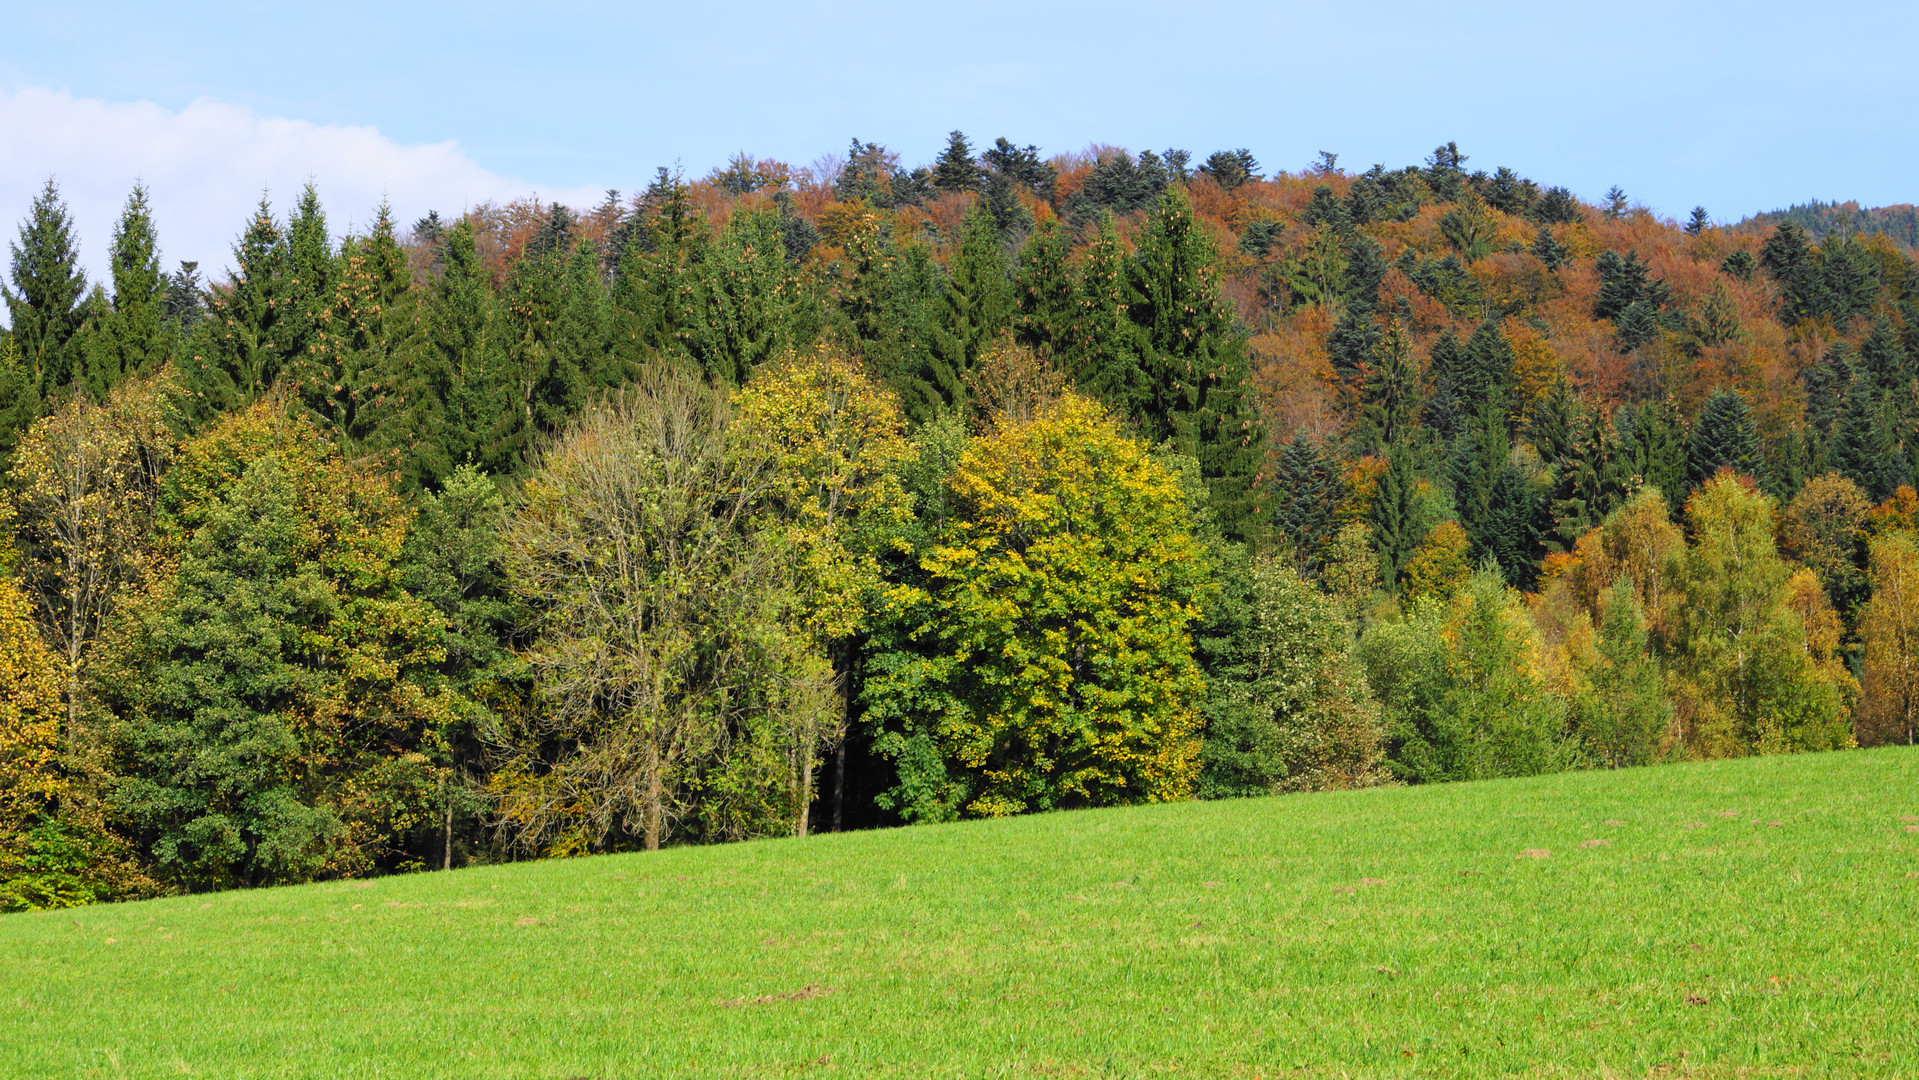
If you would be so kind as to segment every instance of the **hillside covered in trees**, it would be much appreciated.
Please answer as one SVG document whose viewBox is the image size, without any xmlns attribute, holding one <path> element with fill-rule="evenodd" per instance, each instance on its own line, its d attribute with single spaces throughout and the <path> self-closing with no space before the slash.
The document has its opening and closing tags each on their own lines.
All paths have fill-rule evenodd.
<svg viewBox="0 0 1919 1080">
<path fill-rule="evenodd" d="M 1058 808 L 1497 776 L 1913 741 L 1919 703 L 1919 271 L 1896 232 L 1789 212 L 1770 222 L 1661 221 L 1615 188 L 1599 206 L 1505 168 L 1478 170 L 1450 143 L 1417 166 L 1266 174 L 1248 151 L 1043 154 L 1001 139 L 981 150 L 956 131 L 937 161 L 912 169 L 872 142 L 804 168 L 741 156 L 697 180 L 662 171 L 639 195 L 574 209 L 531 200 L 334 235 L 317 191 L 243 217 L 228 279 L 163 266 L 144 191 L 131 194 L 99 282 L 84 280 L 57 187 L 50 181 L 14 240 L 0 368 L 0 909 Z"/>
</svg>

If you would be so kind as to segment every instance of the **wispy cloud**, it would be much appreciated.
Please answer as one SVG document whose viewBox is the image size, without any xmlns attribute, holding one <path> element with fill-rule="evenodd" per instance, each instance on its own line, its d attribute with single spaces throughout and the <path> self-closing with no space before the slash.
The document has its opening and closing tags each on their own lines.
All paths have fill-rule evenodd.
<svg viewBox="0 0 1919 1080">
<path fill-rule="evenodd" d="M 231 262 L 231 245 L 265 189 L 282 216 L 310 178 L 317 186 L 335 234 L 366 225 L 384 198 L 403 226 L 432 208 L 448 214 L 482 202 L 532 194 L 577 205 L 598 201 L 597 189 L 538 190 L 533 183 L 496 174 L 471 159 L 452 141 L 418 145 L 398 144 L 371 127 L 330 125 L 259 114 L 246 107 L 201 99 L 176 112 L 150 102 L 121 103 L 79 98 L 62 91 L 27 86 L 0 94 L 0 227 L 10 237 L 49 175 L 55 179 L 77 222 L 83 260 L 95 277 L 103 276 L 111 230 L 135 181 L 148 186 L 164 259 L 169 269 L 182 258 L 200 261 L 203 271 L 218 276 Z"/>
</svg>

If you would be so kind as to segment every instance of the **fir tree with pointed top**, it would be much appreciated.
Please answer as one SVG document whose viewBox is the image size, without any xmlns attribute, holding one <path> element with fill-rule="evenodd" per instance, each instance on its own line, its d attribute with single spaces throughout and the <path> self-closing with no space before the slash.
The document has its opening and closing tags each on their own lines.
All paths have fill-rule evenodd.
<svg viewBox="0 0 1919 1080">
<path fill-rule="evenodd" d="M 1384 581 L 1390 587 L 1395 585 L 1406 562 L 1424 537 L 1416 497 L 1418 479 L 1410 450 L 1403 446 L 1394 446 L 1387 451 L 1387 468 L 1378 481 L 1371 507 L 1370 518 L 1375 544 L 1380 555 Z"/>
<path fill-rule="evenodd" d="M 974 190 L 978 186 L 981 171 L 969 142 L 962 132 L 955 130 L 949 133 L 948 143 L 937 158 L 932 171 L 933 182 L 941 191 L 950 193 Z"/>
<path fill-rule="evenodd" d="M 1218 252 L 1196 220 L 1183 186 L 1169 185 L 1149 219 L 1133 263 L 1138 302 L 1129 306 L 1129 313 L 1143 332 L 1146 348 L 1143 355 L 1149 398 L 1135 420 L 1156 439 L 1171 438 L 1182 451 L 1198 460 L 1221 528 L 1229 538 L 1242 539 L 1260 522 L 1258 478 L 1265 460 L 1264 433 L 1251 391 L 1247 336 L 1230 304 L 1221 295 L 1215 264 Z"/>
<path fill-rule="evenodd" d="M 1336 461 L 1321 444 L 1301 430 L 1280 454 L 1275 470 L 1269 522 L 1292 564 L 1307 573 L 1317 573 L 1327 547 L 1341 526 L 1341 509 L 1349 490 Z"/>
<path fill-rule="evenodd" d="M 110 312 L 100 321 L 99 332 L 88 335 L 85 345 L 87 389 L 96 400 L 104 400 L 111 388 L 130 375 L 150 372 L 173 355 L 177 332 L 164 315 L 169 282 L 161 269 L 146 188 L 136 185 L 114 230 L 110 252 L 112 295 Z"/>
<path fill-rule="evenodd" d="M 1756 427 L 1750 408 L 1739 393 L 1721 389 L 1708 398 L 1694 424 L 1687 448 L 1687 478 L 1689 487 L 1695 487 L 1709 479 L 1721 469 L 1728 467 L 1741 474 L 1756 477 L 1760 475 L 1764 463 Z"/>
<path fill-rule="evenodd" d="M 88 286 L 78 266 L 78 250 L 71 217 L 54 180 L 50 177 L 33 201 L 28 217 L 20 226 L 17 240 L 11 244 L 10 288 L 3 290 L 18 361 L 34 374 L 37 392 L 43 399 L 80 376 L 82 359 L 76 338 L 82 316 L 80 306 Z"/>
<path fill-rule="evenodd" d="M 1449 442 L 1465 430 L 1480 403 L 1474 396 L 1474 379 L 1466 349 L 1449 327 L 1442 331 L 1431 347 L 1426 371 L 1430 387 L 1422 416 L 1422 424 L 1441 442 Z"/>
<path fill-rule="evenodd" d="M 1851 387 L 1842 419 L 1834 428 L 1827 454 L 1827 466 L 1857 483 L 1874 503 L 1885 500 L 1907 477 L 1906 463 L 1899 452 L 1888 410 L 1880 406 L 1871 383 L 1859 378 Z"/>
<path fill-rule="evenodd" d="M 961 386 L 991 342 L 1013 324 L 1017 303 L 1010 269 L 1000 242 L 999 227 L 983 201 L 975 203 L 964 220 L 959 243 L 949 263 L 947 281 L 933 343 L 933 359 L 940 372 L 937 384 Z M 947 399 L 949 405 L 961 405 L 963 393 Z"/>
<path fill-rule="evenodd" d="M 1057 218 L 1049 218 L 1038 226 L 1022 249 L 1014 279 L 1016 310 L 1014 324 L 1015 338 L 1065 371 L 1075 371 L 1079 365 L 1074 346 L 1079 335 L 1074 327 L 1079 307 L 1070 259 L 1071 241 L 1061 228 Z"/>
<path fill-rule="evenodd" d="M 1687 236 L 1698 236 L 1711 226 L 1710 216 L 1703 206 L 1695 206 L 1691 212 L 1690 218 L 1682 228 Z"/>
<path fill-rule="evenodd" d="M 1144 349 L 1143 334 L 1128 312 L 1134 299 L 1130 260 L 1110 214 L 1101 215 L 1095 236 L 1078 261 L 1074 276 L 1075 314 L 1070 324 L 1072 335 L 1063 370 L 1078 387 L 1126 416 L 1136 416 L 1145 408 L 1149 393 L 1142 357 Z"/>
<path fill-rule="evenodd" d="M 405 408 L 405 386 L 422 363 L 425 346 L 417 297 L 411 287 L 411 265 L 397 238 L 389 206 L 382 203 L 370 234 L 343 240 L 332 301 L 322 313 L 314 349 L 289 367 L 300 401 L 321 426 L 351 449 L 366 443 L 388 411 Z"/>
<path fill-rule="evenodd" d="M 1328 336 L 1327 347 L 1329 361 L 1339 378 L 1350 387 L 1359 387 L 1366 381 L 1371 363 L 1381 343 L 1382 330 L 1373 308 L 1358 304 L 1351 304 L 1340 314 Z"/>
<path fill-rule="evenodd" d="M 1555 271 L 1570 258 L 1570 250 L 1554 236 L 1549 226 L 1542 224 L 1538 228 L 1534 241 L 1529 250 L 1535 257 L 1539 258 L 1549 271 Z"/>
<path fill-rule="evenodd" d="M 186 350 L 188 357 L 183 374 L 189 393 L 189 414 L 196 423 L 205 423 L 218 414 L 238 409 L 265 394 L 282 372 L 285 356 L 280 344 L 292 334 L 286 323 L 298 317 L 288 283 L 286 238 L 274 216 L 265 193 L 234 249 L 235 269 L 227 287 L 211 291 L 207 315 L 199 322 Z"/>
<path fill-rule="evenodd" d="M 1900 400 L 1901 394 L 1908 402 L 1911 397 L 1911 385 L 1915 376 L 1913 360 L 1887 315 L 1880 313 L 1874 315 L 1868 335 L 1859 345 L 1858 354 L 1862 371 L 1888 403 Z"/>
<path fill-rule="evenodd" d="M 1681 421 L 1670 402 L 1649 402 L 1636 406 L 1623 406 L 1615 413 L 1614 428 L 1619 439 L 1622 473 L 1633 481 L 1657 488 L 1667 500 L 1669 507 L 1679 507 L 1686 487 L 1687 453 Z"/>
<path fill-rule="evenodd" d="M 1361 453 L 1379 452 L 1409 437 L 1419 409 L 1419 374 L 1412 358 L 1410 338 L 1397 319 L 1389 319 L 1371 370 L 1362 389 L 1362 411 L 1359 441 Z"/>
</svg>

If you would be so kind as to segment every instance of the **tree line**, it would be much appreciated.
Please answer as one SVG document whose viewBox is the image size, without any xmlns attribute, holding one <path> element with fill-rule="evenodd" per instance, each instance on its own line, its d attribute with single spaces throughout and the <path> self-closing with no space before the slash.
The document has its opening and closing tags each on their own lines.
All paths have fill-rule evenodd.
<svg viewBox="0 0 1919 1080">
<path fill-rule="evenodd" d="M 1041 154 L 1003 139 L 980 152 L 958 131 L 931 165 L 910 169 L 872 142 L 805 170 L 741 155 L 697 181 L 662 170 L 638 195 L 581 211 L 531 200 L 336 236 L 311 185 L 283 219 L 265 199 L 244 224 L 224 279 L 164 269 L 144 190 L 128 198 L 100 283 L 86 282 L 57 186 L 48 182 L 11 245 L 8 336 L 0 347 L 0 906 L 11 909 L 602 851 L 1090 806 L 1459 779 L 1912 741 L 1919 704 L 1919 540 L 1919 335 L 1912 258 L 1885 236 L 1660 221 L 1615 188 L 1597 207 L 1442 145 L 1423 165 L 1345 173 L 1330 153 L 1308 170 L 1265 176 L 1250 151 Z"/>
</svg>

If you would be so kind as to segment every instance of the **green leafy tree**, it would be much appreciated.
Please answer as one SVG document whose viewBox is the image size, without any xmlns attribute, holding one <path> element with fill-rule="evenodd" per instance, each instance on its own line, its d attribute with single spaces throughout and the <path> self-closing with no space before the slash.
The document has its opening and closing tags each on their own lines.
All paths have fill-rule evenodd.
<svg viewBox="0 0 1919 1080">
<path fill-rule="evenodd" d="M 1810 649 L 1806 624 L 1787 599 L 1791 569 L 1774 546 L 1772 500 L 1724 472 L 1703 484 L 1686 503 L 1686 517 L 1693 542 L 1675 562 L 1671 587 L 1680 596 L 1672 605 L 1669 649 L 1680 736 L 1687 753 L 1702 757 L 1831 749 L 1846 745 L 1851 739 L 1849 676 L 1820 669 Z"/>
<path fill-rule="evenodd" d="M 441 660 L 438 614 L 401 588 L 399 562 L 409 515 L 388 478 L 346 463 L 336 448 L 270 401 L 230 417 L 183 448 L 162 495 L 162 524 L 179 568 L 141 618 L 140 663 L 104 680 L 123 724 L 127 771 L 116 801 L 141 832 L 157 874 L 179 887 L 216 888 L 364 874 L 405 861 L 404 838 L 435 818 L 433 797 L 443 784 L 436 749 L 452 711 L 447 693 L 428 693 L 415 676 Z"/>
<path fill-rule="evenodd" d="M 969 442 L 947 483 L 955 510 L 917 555 L 924 582 L 894 590 L 890 615 L 899 647 L 873 657 L 864 693 L 877 751 L 893 763 L 900 781 L 883 803 L 909 821 L 1185 798 L 1197 775 L 1200 676 L 1190 633 L 1206 588 L 1203 553 L 1188 531 L 1190 508 L 1178 476 L 1156 462 L 1145 446 L 1123 437 L 1093 403 L 1070 393 L 1026 423 L 1010 425 Z"/>
<path fill-rule="evenodd" d="M 1653 652 L 1647 621 L 1630 579 L 1621 578 L 1605 592 L 1593 662 L 1572 695 L 1570 725 L 1587 757 L 1596 764 L 1615 769 L 1650 764 L 1657 760 L 1674 711 L 1665 694 L 1662 670 Z"/>
<path fill-rule="evenodd" d="M 1382 733 L 1379 716 L 1354 657 L 1351 627 L 1333 604 L 1290 568 L 1267 559 L 1253 568 L 1250 622 L 1236 644 L 1242 655 L 1226 690 L 1242 708 L 1219 711 L 1209 723 L 1202 748 L 1199 792 L 1204 798 L 1366 786 L 1386 779 L 1380 767 Z"/>
<path fill-rule="evenodd" d="M 1386 764 L 1396 778 L 1411 783 L 1539 774 L 1566 768 L 1573 760 L 1565 742 L 1566 704 L 1542 678 L 1541 643 L 1518 594 L 1505 586 L 1498 573 L 1483 569 L 1447 604 L 1418 605 L 1405 620 L 1375 625 L 1361 640 L 1359 654 L 1370 686 L 1381 704 L 1386 724 Z"/>
</svg>

